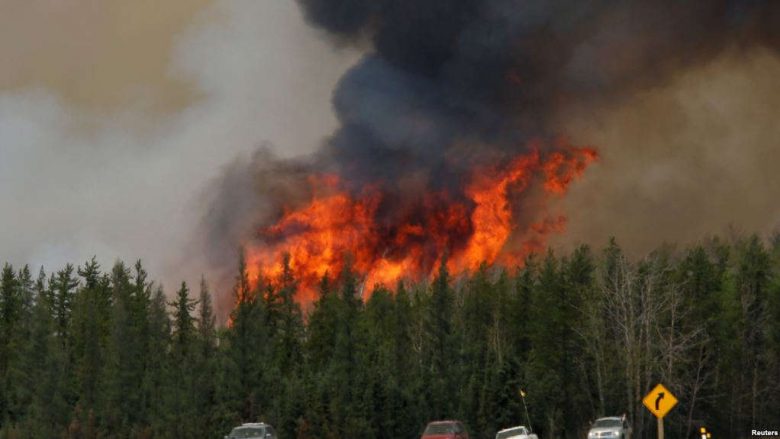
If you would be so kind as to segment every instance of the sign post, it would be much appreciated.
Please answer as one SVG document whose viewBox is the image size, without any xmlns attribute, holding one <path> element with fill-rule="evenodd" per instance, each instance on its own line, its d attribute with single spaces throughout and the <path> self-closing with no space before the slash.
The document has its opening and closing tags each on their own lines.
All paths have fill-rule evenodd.
<svg viewBox="0 0 780 439">
<path fill-rule="evenodd" d="M 533 432 L 531 425 L 527 407 L 525 399 L 526 394 L 524 390 L 520 387 L 519 392 L 519 393 L 523 402 L 528 430 L 529 432 Z"/>
<path fill-rule="evenodd" d="M 645 406 L 657 419 L 657 439 L 664 439 L 664 434 L 663 419 L 670 410 L 676 405 L 678 401 L 672 393 L 661 384 L 658 384 L 646 395 L 642 401 Z"/>
</svg>

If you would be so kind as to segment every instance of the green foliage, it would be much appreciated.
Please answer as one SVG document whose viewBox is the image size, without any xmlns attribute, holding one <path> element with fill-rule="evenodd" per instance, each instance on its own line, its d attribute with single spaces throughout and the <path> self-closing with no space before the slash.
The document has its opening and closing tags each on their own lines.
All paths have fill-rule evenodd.
<svg viewBox="0 0 780 439">
<path fill-rule="evenodd" d="M 94 258 L 77 268 L 69 264 L 49 277 L 42 271 L 35 280 L 26 266 L 17 271 L 7 263 L 0 274 L 0 437 L 139 438 L 220 437 L 240 422 L 268 421 L 286 438 L 415 438 L 428 421 L 441 418 L 463 419 L 474 437 L 493 437 L 498 429 L 526 423 L 525 402 L 533 428 L 543 437 L 580 438 L 595 416 L 629 414 L 638 438 L 652 435 L 652 421 L 638 401 L 656 382 L 663 381 L 681 401 L 666 421 L 670 437 L 687 437 L 698 422 L 704 422 L 721 437 L 740 437 L 748 426 L 780 424 L 777 409 L 780 398 L 780 237 L 768 243 L 751 236 L 730 244 L 714 239 L 676 253 L 666 248 L 631 262 L 613 239 L 598 255 L 583 246 L 566 255 L 531 256 L 515 271 L 484 265 L 470 274 L 449 274 L 445 258 L 429 281 L 394 286 L 366 285 L 348 263 L 336 277 L 323 276 L 315 302 L 301 305 L 293 299 L 301 293 L 288 256 L 282 262 L 283 272 L 275 279 L 250 279 L 242 254 L 231 294 L 235 305 L 224 326 L 218 326 L 208 285 L 203 279 L 196 299 L 184 283 L 167 299 L 162 287 L 149 281 L 140 262 L 129 268 L 121 262 L 105 273 Z"/>
</svg>

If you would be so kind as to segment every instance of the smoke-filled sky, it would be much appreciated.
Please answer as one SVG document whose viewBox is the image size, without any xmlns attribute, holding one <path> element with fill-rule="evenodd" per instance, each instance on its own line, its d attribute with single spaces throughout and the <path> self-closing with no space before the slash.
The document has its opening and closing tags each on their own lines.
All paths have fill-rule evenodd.
<svg viewBox="0 0 780 439">
<path fill-rule="evenodd" d="M 354 52 L 333 49 L 304 23 L 294 2 L 241 0 L 94 1 L 0 0 L 0 207 L 0 260 L 19 264 L 28 263 L 56 268 L 68 261 L 80 263 L 95 254 L 106 266 L 118 257 L 125 260 L 144 259 L 153 274 L 171 286 L 182 275 L 196 281 L 201 271 L 208 272 L 201 260 L 195 228 L 207 208 L 201 199 L 225 164 L 265 143 L 284 156 L 311 150 L 335 125 L 329 102 L 334 83 L 355 58 Z"/>
<path fill-rule="evenodd" d="M 521 8 L 509 0 L 445 2 L 371 2 L 336 0 L 234 0 L 104 1 L 0 0 L 0 260 L 55 268 L 67 261 L 78 263 L 96 254 L 103 263 L 141 258 L 166 284 L 216 271 L 214 255 L 224 256 L 236 244 L 235 217 L 241 215 L 256 182 L 245 174 L 278 167 L 262 163 L 268 155 L 251 155 L 260 146 L 282 157 L 314 153 L 315 163 L 356 174 L 355 182 L 400 169 L 413 176 L 437 167 L 437 160 L 457 154 L 473 157 L 463 144 L 497 145 L 481 151 L 504 151 L 537 135 L 566 135 L 573 143 L 594 145 L 602 155 L 560 203 L 569 218 L 568 231 L 553 243 L 565 247 L 581 242 L 600 245 L 613 235 L 635 252 L 643 252 L 665 241 L 692 241 L 732 226 L 766 234 L 780 225 L 780 178 L 774 168 L 780 163 L 780 67 L 777 7 L 762 1 L 685 2 L 685 8 L 672 1 L 634 2 L 635 9 L 611 7 L 605 2 L 529 1 Z M 458 172 L 436 170 L 434 182 L 457 178 Z"/>
</svg>

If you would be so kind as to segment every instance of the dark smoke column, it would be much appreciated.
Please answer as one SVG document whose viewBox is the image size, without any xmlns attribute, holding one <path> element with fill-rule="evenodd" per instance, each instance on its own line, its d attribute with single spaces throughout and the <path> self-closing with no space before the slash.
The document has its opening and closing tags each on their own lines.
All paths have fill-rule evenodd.
<svg viewBox="0 0 780 439">
<path fill-rule="evenodd" d="M 308 21 L 331 34 L 336 44 L 367 44 L 374 50 L 342 79 L 333 102 L 342 125 L 321 153 L 320 160 L 358 184 L 381 177 L 397 180 L 399 173 L 426 176 L 430 184 L 450 184 L 461 177 L 465 161 L 499 159 L 525 145 L 527 139 L 565 134 L 550 132 L 549 121 L 554 112 L 567 105 L 611 101 L 626 96 L 628 91 L 656 84 L 676 70 L 710 59 L 729 44 L 778 46 L 780 30 L 780 1 L 660 0 L 629 1 L 488 0 L 299 0 Z"/>
</svg>

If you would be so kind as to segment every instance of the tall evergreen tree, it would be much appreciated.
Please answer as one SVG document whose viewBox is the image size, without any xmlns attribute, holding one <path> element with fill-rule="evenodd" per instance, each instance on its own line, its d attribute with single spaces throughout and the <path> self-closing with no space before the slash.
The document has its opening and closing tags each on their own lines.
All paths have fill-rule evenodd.
<svg viewBox="0 0 780 439">
<path fill-rule="evenodd" d="M 177 292 L 174 301 L 169 304 L 173 308 L 172 317 L 172 338 L 171 342 L 169 384 L 165 387 L 169 390 L 166 398 L 169 402 L 167 409 L 171 415 L 169 421 L 169 431 L 172 437 L 189 437 L 196 434 L 194 421 L 197 411 L 196 406 L 195 369 L 197 365 L 196 348 L 196 323 L 193 315 L 197 302 L 189 298 L 189 289 L 184 281 Z"/>
<path fill-rule="evenodd" d="M 76 288 L 79 284 L 78 280 L 74 275 L 74 266 L 68 263 L 64 269 L 57 272 L 51 283 L 52 294 L 53 292 L 55 320 L 57 334 L 60 340 L 66 348 L 69 342 L 69 337 L 70 321 L 73 309 L 74 297 L 76 293 Z"/>
<path fill-rule="evenodd" d="M 444 257 L 432 285 L 430 303 L 426 317 L 426 329 L 427 337 L 426 348 L 423 354 L 425 367 L 424 372 L 424 380 L 428 386 L 428 395 L 429 414 L 435 418 L 441 418 L 452 417 L 455 409 L 451 395 L 457 384 L 451 377 L 451 366 L 456 357 L 456 351 L 452 323 L 454 311 L 453 294 L 450 285 L 450 278 L 447 266 L 447 261 Z"/>
<path fill-rule="evenodd" d="M 216 405 L 216 383 L 214 378 L 217 374 L 219 365 L 217 355 L 218 351 L 216 321 L 212 304 L 212 298 L 205 278 L 201 278 L 199 298 L 195 359 L 195 406 L 196 414 L 195 418 L 198 430 L 206 434 L 219 435 L 212 408 Z"/>
<path fill-rule="evenodd" d="M 235 307 L 230 315 L 230 328 L 225 337 L 225 355 L 223 359 L 219 400 L 222 404 L 219 424 L 225 426 L 237 421 L 253 422 L 258 420 L 270 398 L 264 390 L 264 367 L 272 357 L 268 347 L 271 339 L 267 331 L 265 314 L 262 300 L 258 300 L 259 293 L 264 287 L 259 284 L 253 289 L 249 280 L 243 250 L 239 258 L 239 265 L 234 288 Z"/>
<path fill-rule="evenodd" d="M 564 286 L 560 274 L 560 261 L 550 252 L 543 261 L 539 273 L 539 278 L 532 302 L 534 307 L 530 317 L 533 325 L 531 329 L 531 341 L 532 349 L 529 361 L 529 400 L 545 417 L 538 420 L 546 437 L 555 437 L 564 436 L 568 433 L 564 429 L 563 409 L 566 396 L 563 392 L 566 378 L 563 351 L 567 342 L 567 335 L 563 297 Z"/>
<path fill-rule="evenodd" d="M 103 367 L 107 352 L 108 336 L 110 326 L 111 302 L 110 279 L 102 274 L 97 259 L 93 258 L 77 270 L 83 281 L 83 286 L 74 297 L 72 326 L 73 338 L 73 351 L 78 399 L 83 415 L 88 417 L 90 412 L 94 412 L 97 406 L 100 386 L 99 378 L 103 372 Z M 82 423 L 89 420 L 82 419 Z"/>
<path fill-rule="evenodd" d="M 167 311 L 165 294 L 161 285 L 154 289 L 149 306 L 147 326 L 148 337 L 146 342 L 148 357 L 145 363 L 141 391 L 144 410 L 148 411 L 147 421 L 143 422 L 142 433 L 151 437 L 175 437 L 176 430 L 179 426 L 175 425 L 176 416 L 175 405 L 171 404 L 171 396 L 178 397 L 174 374 L 171 370 L 178 366 L 171 360 L 172 328 L 171 320 Z"/>
<path fill-rule="evenodd" d="M 63 373 L 63 365 L 66 359 L 61 343 L 56 336 L 55 308 L 52 293 L 47 287 L 45 274 L 41 268 L 39 277 L 35 284 L 35 297 L 32 313 L 33 314 L 30 337 L 22 352 L 24 356 L 24 376 L 21 383 L 30 390 L 30 396 L 26 419 L 21 422 L 23 430 L 28 437 L 59 437 L 65 430 L 70 412 L 69 403 L 66 398 L 65 377 Z"/>
<path fill-rule="evenodd" d="M 5 264 L 0 275 L 0 424 L 13 424 L 18 416 L 15 405 L 16 389 L 13 379 L 18 353 L 16 348 L 19 326 L 21 319 L 22 301 L 19 293 L 18 280 L 12 265 Z"/>
</svg>

